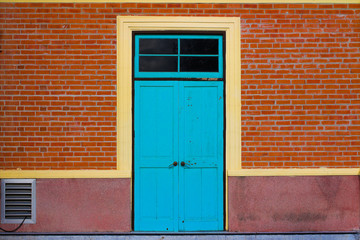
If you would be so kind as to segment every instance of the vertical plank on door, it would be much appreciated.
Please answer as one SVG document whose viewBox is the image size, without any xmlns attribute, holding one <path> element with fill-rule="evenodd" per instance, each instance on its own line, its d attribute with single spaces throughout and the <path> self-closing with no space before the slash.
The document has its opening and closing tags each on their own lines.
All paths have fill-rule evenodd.
<svg viewBox="0 0 360 240">
<path fill-rule="evenodd" d="M 135 183 L 134 194 L 135 206 L 134 210 L 135 218 L 135 222 L 134 226 L 136 231 L 178 231 L 178 167 L 168 166 L 178 159 L 178 82 L 142 81 L 135 81 L 135 96 L 134 103 L 135 109 L 134 126 L 135 134 L 134 138 L 135 146 L 134 156 L 135 160 L 134 166 L 135 174 L 134 179 Z"/>
<path fill-rule="evenodd" d="M 184 82 L 179 82 L 179 104 L 180 108 L 179 131 L 179 162 L 183 161 L 187 164 L 179 169 L 179 208 L 180 220 L 179 231 L 200 231 L 223 230 L 223 82 Z"/>
</svg>

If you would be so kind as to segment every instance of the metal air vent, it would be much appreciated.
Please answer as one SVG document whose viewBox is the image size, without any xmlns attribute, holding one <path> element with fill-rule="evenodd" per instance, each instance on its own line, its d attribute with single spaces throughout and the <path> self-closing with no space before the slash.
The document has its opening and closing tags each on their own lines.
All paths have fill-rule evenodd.
<svg viewBox="0 0 360 240">
<path fill-rule="evenodd" d="M 1 223 L 21 223 L 24 219 L 26 217 L 25 223 L 36 223 L 36 206 L 35 202 L 36 196 L 36 179 L 3 179 L 1 185 Z"/>
</svg>

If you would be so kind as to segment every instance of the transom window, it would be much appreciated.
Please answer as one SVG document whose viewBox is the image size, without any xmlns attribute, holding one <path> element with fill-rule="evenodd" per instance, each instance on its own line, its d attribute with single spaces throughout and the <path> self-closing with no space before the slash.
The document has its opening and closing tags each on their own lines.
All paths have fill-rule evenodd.
<svg viewBox="0 0 360 240">
<path fill-rule="evenodd" d="M 136 78 L 218 78 L 223 78 L 223 35 L 146 35 L 140 34 L 135 36 L 134 76 Z"/>
</svg>

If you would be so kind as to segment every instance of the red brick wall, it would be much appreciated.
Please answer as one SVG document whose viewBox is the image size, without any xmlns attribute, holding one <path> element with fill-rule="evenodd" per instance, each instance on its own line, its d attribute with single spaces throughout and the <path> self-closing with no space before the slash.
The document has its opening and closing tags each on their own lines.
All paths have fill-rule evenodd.
<svg viewBox="0 0 360 240">
<path fill-rule="evenodd" d="M 127 15 L 235 16 L 241 18 L 242 104 L 242 165 L 247 168 L 290 167 L 360 167 L 360 4 L 212 4 L 82 3 L 77 4 L 69 3 L 0 3 L 0 167 L 8 169 L 74 169 L 85 168 L 114 169 L 116 165 L 116 15 Z"/>
</svg>

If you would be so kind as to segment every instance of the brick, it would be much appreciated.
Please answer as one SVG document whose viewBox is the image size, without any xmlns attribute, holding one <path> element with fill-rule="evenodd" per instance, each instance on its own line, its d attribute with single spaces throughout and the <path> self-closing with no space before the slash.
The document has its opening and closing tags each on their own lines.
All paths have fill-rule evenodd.
<svg viewBox="0 0 360 240">
<path fill-rule="evenodd" d="M 212 8 L 212 4 L 198 4 L 198 8 Z"/>
<path fill-rule="evenodd" d="M 182 4 L 172 3 L 171 4 L 167 4 L 167 8 L 181 8 Z"/>
</svg>

